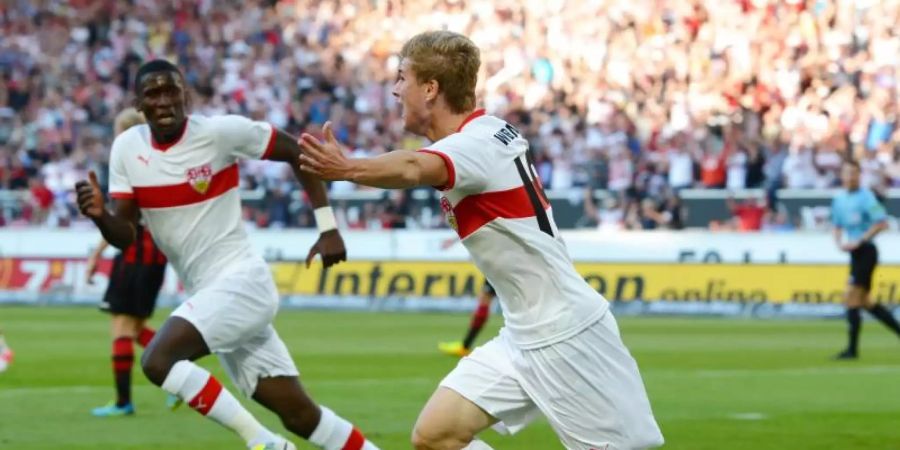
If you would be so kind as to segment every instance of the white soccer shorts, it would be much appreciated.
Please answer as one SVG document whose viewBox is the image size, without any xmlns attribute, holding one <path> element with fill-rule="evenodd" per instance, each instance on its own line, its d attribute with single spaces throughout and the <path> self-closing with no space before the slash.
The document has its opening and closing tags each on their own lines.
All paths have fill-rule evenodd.
<svg viewBox="0 0 900 450">
<path fill-rule="evenodd" d="M 655 419 L 636 363 L 621 340 L 617 324 L 611 312 L 607 312 L 602 318 L 572 338 L 542 348 L 526 350 L 518 349 L 503 332 L 462 360 L 452 372 L 441 382 L 441 386 L 454 390 L 500 421 L 494 428 L 502 433 L 516 433 L 543 413 L 567 449 L 574 450 L 630 450 L 656 447 L 663 444 L 663 438 Z"/>
<path fill-rule="evenodd" d="M 222 365 L 234 383 L 244 395 L 251 396 L 255 391 L 259 378 L 281 376 L 298 376 L 298 371 L 286 347 L 272 325 L 279 306 L 279 296 L 269 268 L 265 263 L 254 263 L 250 262 L 235 270 L 221 274 L 217 280 L 197 292 L 175 310 L 171 315 L 183 318 L 197 328 L 210 350 L 218 356 Z"/>
</svg>

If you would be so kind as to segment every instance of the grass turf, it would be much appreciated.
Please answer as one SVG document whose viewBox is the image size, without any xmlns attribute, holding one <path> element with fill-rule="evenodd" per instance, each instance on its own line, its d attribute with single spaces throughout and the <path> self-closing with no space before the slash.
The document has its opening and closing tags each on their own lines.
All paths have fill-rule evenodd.
<svg viewBox="0 0 900 450">
<path fill-rule="evenodd" d="M 842 322 L 814 321 L 753 321 L 720 319 L 620 318 L 624 339 L 639 363 L 658 419 L 671 449 L 900 449 L 900 342 L 874 321 L 864 324 L 861 361 L 833 362 L 828 359 L 845 343 Z M 0 307 L 0 324 L 16 354 L 14 366 L 0 377 L 0 448 L 21 450 L 54 449 L 165 449 L 169 450 L 242 448 L 240 440 L 185 408 L 173 413 L 164 409 L 164 395 L 136 370 L 134 399 L 139 414 L 132 418 L 95 419 L 88 410 L 113 398 L 109 358 L 108 326 L 105 316 L 88 308 Z M 443 375 L 453 367 L 456 361 L 436 352 L 436 341 L 460 338 L 468 321 L 463 315 L 356 313 L 284 311 L 275 324 L 297 360 L 305 383 L 315 398 L 353 421 L 384 450 L 409 448 L 408 435 L 419 410 Z M 488 432 L 482 437 L 496 449 L 545 450 L 562 448 L 546 422 L 540 421 L 512 438 Z M 253 404 L 250 409 L 267 424 L 283 432 L 275 417 Z M 202 363 L 224 378 L 214 357 Z M 493 318 L 482 340 L 494 334 L 500 321 Z M 162 311 L 154 321 L 157 326 L 165 315 Z M 298 448 L 312 448 L 299 441 Z"/>
</svg>

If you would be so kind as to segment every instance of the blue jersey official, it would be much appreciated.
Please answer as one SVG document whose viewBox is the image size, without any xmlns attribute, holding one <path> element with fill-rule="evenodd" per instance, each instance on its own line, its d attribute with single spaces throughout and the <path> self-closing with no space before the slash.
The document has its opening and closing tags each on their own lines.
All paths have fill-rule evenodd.
<svg viewBox="0 0 900 450">
<path fill-rule="evenodd" d="M 878 303 L 873 303 L 870 297 L 873 275 L 878 262 L 878 250 L 873 240 L 877 234 L 888 228 L 886 210 L 871 190 L 860 186 L 860 168 L 856 162 L 850 161 L 845 163 L 842 169 L 842 179 L 844 190 L 833 199 L 832 208 L 832 219 L 835 241 L 839 248 L 850 253 L 850 276 L 846 293 L 846 299 L 849 340 L 847 349 L 837 355 L 837 359 L 854 359 L 858 357 L 858 339 L 861 327 L 861 307 L 865 309 L 900 336 L 900 325 L 888 310 Z"/>
</svg>

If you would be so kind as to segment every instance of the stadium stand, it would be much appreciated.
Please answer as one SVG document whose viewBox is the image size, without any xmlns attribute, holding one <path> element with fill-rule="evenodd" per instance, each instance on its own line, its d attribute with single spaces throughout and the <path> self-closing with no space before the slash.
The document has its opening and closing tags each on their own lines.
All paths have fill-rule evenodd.
<svg viewBox="0 0 900 450">
<path fill-rule="evenodd" d="M 328 117 L 335 121 L 339 138 L 360 156 L 385 152 L 387 142 L 403 142 L 403 148 L 416 149 L 425 143 L 403 135 L 391 90 L 398 61 L 393 51 L 416 31 L 445 27 L 468 34 L 483 49 L 479 96 L 487 111 L 507 118 L 530 137 L 539 173 L 550 191 L 577 204 L 571 225 L 616 228 L 679 228 L 683 225 L 681 203 L 685 189 L 761 189 L 768 193 L 768 211 L 758 228 L 785 229 L 817 221 L 787 216 L 775 195 L 778 189 L 806 190 L 835 187 L 841 158 L 857 158 L 863 166 L 863 184 L 878 190 L 900 186 L 900 128 L 897 123 L 900 8 L 896 2 L 768 0 L 658 2 L 654 0 L 561 2 L 499 0 L 263 1 L 210 1 L 13 0 L 0 4 L 0 219 L 4 225 L 41 224 L 68 227 L 79 220 L 72 204 L 72 185 L 90 169 L 105 173 L 113 115 L 129 103 L 133 74 L 141 60 L 163 56 L 184 67 L 196 113 L 208 114 L 235 113 L 266 120 L 293 133 L 316 131 Z M 413 191 L 391 196 L 336 182 L 330 188 L 347 228 L 443 227 L 433 192 Z M 242 169 L 246 221 L 255 227 L 302 227 L 311 224 L 311 212 L 284 167 L 249 161 Z M 727 219 L 716 227 L 744 227 L 742 219 Z"/>
</svg>

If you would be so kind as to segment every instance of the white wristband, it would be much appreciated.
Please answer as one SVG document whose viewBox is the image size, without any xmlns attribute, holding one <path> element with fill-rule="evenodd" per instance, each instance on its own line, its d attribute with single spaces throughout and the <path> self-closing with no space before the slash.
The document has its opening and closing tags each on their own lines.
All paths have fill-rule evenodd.
<svg viewBox="0 0 900 450">
<path fill-rule="evenodd" d="M 317 227 L 320 233 L 322 233 L 336 229 L 337 227 L 336 219 L 332 209 L 329 205 L 324 207 L 316 208 L 314 211 L 315 219 Z"/>
</svg>

